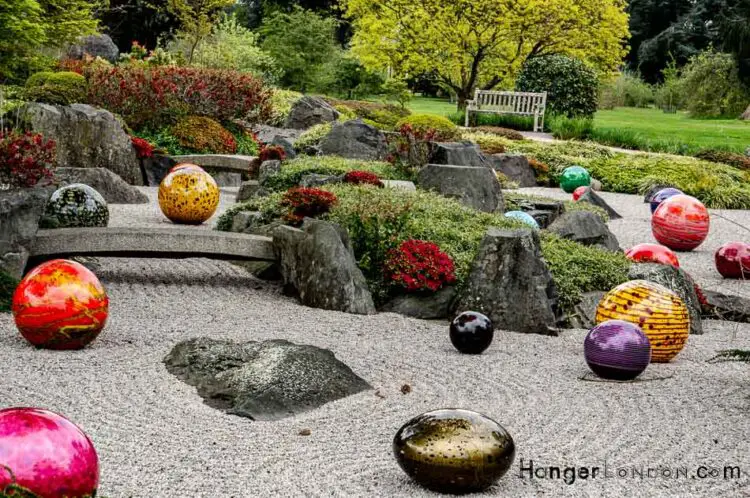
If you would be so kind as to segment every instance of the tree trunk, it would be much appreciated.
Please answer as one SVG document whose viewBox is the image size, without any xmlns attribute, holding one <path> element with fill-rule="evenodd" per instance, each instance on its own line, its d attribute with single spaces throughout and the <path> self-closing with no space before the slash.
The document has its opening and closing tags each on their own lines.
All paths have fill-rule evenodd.
<svg viewBox="0 0 750 498">
<path fill-rule="evenodd" d="M 749 105 L 741 116 L 740 119 L 745 120 L 750 120 L 750 105 Z"/>
<path fill-rule="evenodd" d="M 465 110 L 467 106 L 467 101 L 472 99 L 471 98 L 472 93 L 470 89 L 468 90 L 463 89 L 460 91 L 456 92 L 457 102 L 457 109 L 459 112 Z"/>
</svg>

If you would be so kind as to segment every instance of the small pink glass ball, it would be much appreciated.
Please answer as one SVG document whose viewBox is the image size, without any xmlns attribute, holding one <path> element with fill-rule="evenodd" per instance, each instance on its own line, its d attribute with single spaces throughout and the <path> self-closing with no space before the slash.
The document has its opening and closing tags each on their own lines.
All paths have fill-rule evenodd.
<svg viewBox="0 0 750 498">
<path fill-rule="evenodd" d="M 46 410 L 35 408 L 8 408 L 0 411 L 0 493 L 17 487 L 32 493 L 40 498 L 81 498 L 95 496 L 99 482 L 99 466 L 97 454 L 91 441 L 81 429 L 64 417 Z"/>
<path fill-rule="evenodd" d="M 576 188 L 573 193 L 573 201 L 578 201 L 587 191 L 590 187 L 588 186 L 581 186 L 577 188 Z"/>
</svg>

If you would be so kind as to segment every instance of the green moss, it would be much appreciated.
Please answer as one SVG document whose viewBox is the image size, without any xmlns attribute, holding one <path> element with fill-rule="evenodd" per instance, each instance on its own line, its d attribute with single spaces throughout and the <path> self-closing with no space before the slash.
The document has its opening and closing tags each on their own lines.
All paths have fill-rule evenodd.
<svg viewBox="0 0 750 498">
<path fill-rule="evenodd" d="M 295 142 L 294 146 L 297 151 L 304 151 L 306 148 L 319 145 L 323 138 L 327 136 L 331 131 L 333 126 L 332 123 L 323 123 L 314 126 L 303 132 Z"/>
<path fill-rule="evenodd" d="M 0 312 L 9 312 L 11 308 L 12 298 L 16 288 L 19 282 L 9 275 L 2 271 L 0 271 Z"/>
<path fill-rule="evenodd" d="M 85 102 L 86 98 L 86 80 L 82 75 L 72 72 L 38 72 L 29 77 L 26 83 L 24 91 L 24 98 L 29 101 L 40 102 L 59 105 L 66 105 Z"/>
</svg>

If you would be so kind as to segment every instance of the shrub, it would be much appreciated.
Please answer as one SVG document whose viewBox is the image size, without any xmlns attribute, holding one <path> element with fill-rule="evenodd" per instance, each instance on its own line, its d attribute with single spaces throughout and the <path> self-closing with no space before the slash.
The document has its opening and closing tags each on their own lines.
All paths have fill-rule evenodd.
<svg viewBox="0 0 750 498">
<path fill-rule="evenodd" d="M 601 85 L 600 92 L 599 107 L 603 109 L 612 109 L 616 107 L 647 107 L 654 102 L 654 89 L 637 75 L 632 74 L 628 72 L 623 72 L 614 80 Z"/>
<path fill-rule="evenodd" d="M 506 151 L 509 139 L 505 138 L 501 136 L 483 132 L 478 132 L 470 133 L 464 132 L 461 137 L 461 139 L 470 141 L 476 143 L 485 154 L 498 154 L 505 153 Z"/>
<path fill-rule="evenodd" d="M 549 127 L 554 137 L 561 140 L 580 139 L 584 139 L 590 136 L 594 128 L 593 118 L 571 118 L 561 115 L 552 115 L 547 121 Z"/>
<path fill-rule="evenodd" d="M 301 93 L 289 90 L 273 89 L 271 97 L 271 113 L 268 119 L 267 123 L 272 126 L 284 126 L 293 106 L 303 95 Z"/>
<path fill-rule="evenodd" d="M 257 137 L 253 134 L 244 130 L 240 130 L 234 133 L 233 132 L 237 146 L 236 153 L 241 155 L 254 156 L 258 155 L 260 151 L 260 146 Z"/>
<path fill-rule="evenodd" d="M 190 116 L 179 121 L 176 125 L 171 128 L 171 133 L 178 141 L 181 147 L 199 153 L 226 154 L 234 154 L 237 149 L 237 144 L 233 135 L 216 121 L 210 118 L 199 116 Z"/>
<path fill-rule="evenodd" d="M 399 120 L 411 115 L 411 111 L 393 105 L 374 102 L 345 100 L 326 98 L 326 101 L 339 111 L 342 115 L 341 120 L 347 120 L 358 118 L 375 122 L 382 128 L 391 129 L 395 129 Z"/>
<path fill-rule="evenodd" d="M 333 156 L 325 157 L 300 156 L 283 164 L 281 172 L 271 177 L 264 183 L 264 187 L 272 191 L 281 191 L 297 186 L 303 177 L 310 174 L 333 175 L 341 175 L 354 170 L 369 171 L 384 179 L 404 179 L 392 165 L 384 162 L 372 162 L 347 159 Z"/>
<path fill-rule="evenodd" d="M 538 183 L 546 185 L 550 179 L 549 175 L 550 169 L 548 165 L 536 159 L 532 158 L 528 158 L 530 165 L 534 171 L 535 176 Z"/>
<path fill-rule="evenodd" d="M 323 139 L 331 132 L 333 126 L 332 123 L 323 123 L 314 126 L 303 132 L 297 140 L 295 141 L 294 146 L 297 151 L 302 152 L 309 147 L 313 147 L 319 145 Z"/>
<path fill-rule="evenodd" d="M 357 170 L 347 172 L 344 176 L 344 182 L 355 185 L 360 185 L 364 184 L 373 185 L 379 187 L 384 187 L 384 185 L 378 176 L 374 173 L 367 171 Z"/>
<path fill-rule="evenodd" d="M 315 217 L 327 213 L 337 201 L 335 194 L 327 191 L 315 188 L 309 188 L 297 187 L 289 190 L 284 194 L 281 200 L 280 206 L 289 209 L 284 219 L 293 224 L 301 224 L 305 217 Z"/>
<path fill-rule="evenodd" d="M 6 313 L 11 310 L 12 298 L 16 288 L 19 282 L 4 272 L 0 270 L 0 313 Z"/>
<path fill-rule="evenodd" d="M 42 180 L 52 178 L 52 172 L 56 164 L 56 157 L 55 142 L 51 140 L 45 140 L 41 134 L 21 133 L 11 131 L 0 132 L 0 183 L 11 187 L 24 188 L 32 187 Z"/>
<path fill-rule="evenodd" d="M 396 248 L 389 250 L 385 264 L 385 279 L 392 284 L 409 292 L 422 292 L 426 291 L 435 292 L 445 285 L 455 282 L 454 265 L 452 259 L 435 244 L 431 242 L 411 239 L 403 242 Z"/>
<path fill-rule="evenodd" d="M 712 162 L 721 163 L 733 166 L 737 168 L 750 171 L 750 158 L 742 154 L 725 151 L 715 150 L 705 150 L 696 154 L 697 158 Z"/>
<path fill-rule="evenodd" d="M 692 57 L 687 65 L 682 70 L 681 84 L 685 95 L 690 96 L 687 100 L 687 109 L 692 117 L 726 117 L 735 118 L 741 115 L 750 99 L 739 78 L 737 65 L 733 56 L 729 54 L 719 53 L 711 49 Z"/>
<path fill-rule="evenodd" d="M 260 121 L 267 119 L 271 113 L 271 95 L 260 80 L 250 75 L 232 71 L 194 68 L 126 66 L 94 70 L 89 78 L 89 103 L 102 107 L 122 116 L 130 127 L 134 129 L 149 127 L 156 129 L 175 122 L 178 118 L 191 115 L 205 116 L 223 122 L 251 117 Z"/>
<path fill-rule="evenodd" d="M 598 79 L 595 71 L 587 66 L 580 60 L 561 55 L 552 55 L 527 59 L 516 82 L 517 91 L 534 92 L 548 92 L 548 111 L 552 114 L 561 114 L 570 117 L 592 117 L 596 111 L 598 98 Z"/>
<path fill-rule="evenodd" d="M 494 126 L 480 126 L 475 129 L 475 131 L 499 136 L 507 139 L 514 140 L 524 140 L 524 136 L 516 130 Z"/>
<path fill-rule="evenodd" d="M 58 105 L 68 105 L 74 103 L 81 103 L 86 101 L 86 79 L 81 75 L 74 72 L 39 72 L 30 76 L 26 82 L 24 94 L 25 99 L 32 101 Z"/>
<path fill-rule="evenodd" d="M 142 138 L 136 137 L 131 137 L 131 141 L 136 151 L 138 159 L 144 159 L 152 157 L 154 152 L 154 147 L 149 141 Z"/>
<path fill-rule="evenodd" d="M 422 140 L 447 141 L 454 140 L 460 136 L 460 132 L 455 124 L 445 117 L 433 115 L 421 114 L 414 114 L 406 117 L 397 122 L 396 126 L 398 130 L 403 130 L 405 126 L 409 126 L 415 137 Z"/>
<path fill-rule="evenodd" d="M 261 162 L 272 160 L 284 161 L 286 158 L 286 153 L 282 146 L 265 146 L 265 145 L 261 147 L 259 157 Z"/>
</svg>

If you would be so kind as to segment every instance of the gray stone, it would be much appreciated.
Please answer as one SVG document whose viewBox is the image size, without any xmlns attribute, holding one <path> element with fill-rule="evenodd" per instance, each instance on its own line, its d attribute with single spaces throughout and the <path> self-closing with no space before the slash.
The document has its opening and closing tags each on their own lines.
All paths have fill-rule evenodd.
<svg viewBox="0 0 750 498">
<path fill-rule="evenodd" d="M 517 182 L 520 188 L 533 187 L 537 187 L 536 177 L 533 169 L 529 164 L 528 160 L 524 155 L 510 154 L 495 154 L 488 157 L 493 168 L 497 171 L 502 173 L 512 181 Z"/>
<path fill-rule="evenodd" d="M 30 249 L 31 255 L 38 258 L 62 257 L 70 255 L 129 256 L 173 258 L 198 257 L 231 260 L 259 260 L 276 261 L 272 240 L 268 237 L 211 230 L 187 230 L 177 227 L 139 228 L 107 227 L 109 228 L 70 228 L 50 230 L 39 230 Z"/>
<path fill-rule="evenodd" d="M 610 220 L 614 220 L 622 218 L 605 200 L 595 193 L 593 186 L 592 188 L 587 188 L 585 192 L 578 200 L 578 202 L 586 202 L 601 208 L 605 210 L 609 216 Z"/>
<path fill-rule="evenodd" d="M 565 318 L 564 325 L 569 328 L 586 329 L 592 329 L 596 324 L 596 311 L 599 303 L 606 294 L 604 291 L 593 291 L 582 294 L 581 300 Z"/>
<path fill-rule="evenodd" d="M 82 59 L 87 55 L 93 57 L 100 57 L 112 63 L 118 62 L 119 56 L 119 50 L 117 46 L 113 41 L 110 36 L 104 34 L 102 35 L 94 35 L 83 37 L 75 44 L 68 47 L 67 54 L 67 58 L 78 60 Z"/>
<path fill-rule="evenodd" d="M 129 184 L 116 174 L 108 169 L 102 168 L 57 168 L 54 173 L 53 183 L 60 187 L 73 184 L 80 183 L 90 186 L 100 193 L 106 202 L 113 204 L 144 204 L 149 202 L 148 196 L 135 187 Z"/>
<path fill-rule="evenodd" d="M 232 219 L 232 225 L 230 231 L 236 233 L 254 233 L 254 229 L 258 226 L 262 224 L 262 216 L 260 212 L 254 211 L 241 211 L 236 213 Z"/>
<path fill-rule="evenodd" d="M 244 202 L 254 197 L 258 196 L 261 192 L 261 188 L 259 182 L 256 180 L 249 180 L 242 183 L 238 192 L 236 196 L 236 202 Z"/>
<path fill-rule="evenodd" d="M 141 165 L 146 186 L 159 186 L 164 177 L 166 177 L 171 169 L 179 163 L 172 156 L 157 154 L 153 154 L 153 157 L 141 159 Z"/>
<path fill-rule="evenodd" d="M 381 180 L 385 188 L 393 188 L 401 190 L 412 191 L 412 192 L 416 191 L 416 187 L 414 183 L 410 181 L 390 180 Z"/>
<path fill-rule="evenodd" d="M 519 209 L 531 215 L 538 223 L 541 229 L 545 229 L 550 225 L 560 216 L 565 212 L 565 206 L 563 202 L 559 201 L 539 201 L 531 199 L 522 199 L 517 202 Z"/>
<path fill-rule="evenodd" d="M 198 393 L 207 405 L 231 414 L 258 420 L 276 420 L 308 411 L 333 401 L 370 389 L 369 384 L 357 375 L 346 365 L 337 359 L 331 351 L 308 345 L 299 345 L 283 340 L 239 343 L 202 337 L 178 343 L 164 359 L 167 370 L 185 383 L 196 387 Z"/>
<path fill-rule="evenodd" d="M 342 239 L 341 228 L 327 222 L 306 220 L 303 230 L 285 226 L 277 227 L 273 233 L 274 246 L 279 260 L 286 293 L 297 293 L 303 304 L 312 307 L 358 314 L 375 314 L 375 307 L 365 279 L 354 258 L 348 240 Z"/>
<path fill-rule="evenodd" d="M 456 289 L 450 286 L 442 289 L 434 293 L 425 295 L 415 294 L 407 294 L 396 297 L 385 304 L 380 310 L 384 312 L 391 312 L 419 319 L 439 319 L 450 318 L 452 311 L 452 307 L 456 294 Z"/>
<path fill-rule="evenodd" d="M 532 229 L 502 230 L 490 227 L 482 241 L 477 255 L 472 265 L 469 277 L 459 296 L 456 309 L 478 311 L 488 316 L 493 322 L 496 329 L 548 335 L 558 335 L 557 324 L 557 291 L 550 272 L 541 256 L 539 233 Z"/>
<path fill-rule="evenodd" d="M 668 188 L 677 188 L 674 184 L 659 183 L 651 187 L 645 192 L 644 199 L 644 203 L 650 203 L 653 196 L 658 192 L 663 189 Z"/>
<path fill-rule="evenodd" d="M 591 189 L 595 191 L 602 191 L 603 187 L 601 182 L 599 180 L 595 179 L 592 178 L 590 184 Z"/>
<path fill-rule="evenodd" d="M 436 143 L 432 145 L 432 152 L 428 163 L 444 165 L 465 166 L 492 168 L 492 164 L 481 151 L 478 145 L 468 141 L 466 142 L 444 143 Z"/>
<path fill-rule="evenodd" d="M 282 277 L 277 263 L 258 261 L 235 261 L 232 263 L 244 269 L 259 279 L 266 281 L 280 281 Z"/>
<path fill-rule="evenodd" d="M 56 144 L 58 167 L 90 168 L 102 167 L 112 171 L 132 185 L 143 185 L 143 179 L 140 164 L 130 138 L 117 118 L 108 111 L 83 104 L 75 104 L 68 106 L 59 106 L 37 103 L 27 103 L 18 110 L 17 117 L 22 128 L 42 134 L 45 138 L 54 140 Z"/>
<path fill-rule="evenodd" d="M 270 161 L 265 161 L 260 165 L 258 181 L 261 186 L 272 176 L 278 174 L 281 170 L 281 161 L 275 160 L 268 160 Z"/>
<path fill-rule="evenodd" d="M 253 133 L 255 133 L 259 141 L 265 144 L 270 143 L 277 135 L 285 138 L 293 144 L 300 137 L 304 130 L 300 130 L 287 128 L 280 128 L 259 124 L 248 125 L 247 128 L 251 129 Z"/>
<path fill-rule="evenodd" d="M 334 155 L 351 159 L 374 160 L 383 160 L 387 154 L 387 146 L 385 135 L 378 129 L 359 120 L 354 120 L 343 123 L 335 123 L 331 131 L 321 142 L 319 147 L 322 155 Z"/>
<path fill-rule="evenodd" d="M 326 175 L 313 173 L 313 174 L 304 175 L 300 180 L 299 184 L 300 186 L 309 188 L 312 187 L 317 187 L 325 185 L 339 183 L 343 182 L 344 175 Z"/>
<path fill-rule="evenodd" d="M 285 123 L 284 127 L 293 129 L 304 130 L 318 124 L 333 122 L 338 119 L 340 113 L 324 100 L 318 97 L 304 96 L 294 103 Z"/>
<path fill-rule="evenodd" d="M 702 306 L 703 312 L 703 317 L 710 319 L 715 319 L 746 323 L 750 323 L 750 299 L 744 297 L 712 291 L 704 290 L 703 293 L 706 303 Z"/>
<path fill-rule="evenodd" d="M 688 308 L 690 315 L 690 334 L 703 334 L 701 319 L 701 305 L 695 289 L 695 284 L 693 280 L 684 270 L 668 265 L 664 265 L 652 263 L 635 263 L 631 266 L 628 277 L 632 280 L 647 280 L 661 285 L 671 290 L 681 298 Z"/>
<path fill-rule="evenodd" d="M 0 190 L 0 271 L 4 272 L 16 279 L 20 279 L 23 275 L 39 226 L 40 219 L 49 198 L 54 191 L 53 187 L 46 186 L 26 189 Z"/>
<path fill-rule="evenodd" d="M 209 173 L 219 187 L 240 187 L 242 183 L 242 174 L 238 173 L 217 170 L 213 168 L 205 168 L 206 172 Z"/>
<path fill-rule="evenodd" d="M 280 135 L 276 135 L 273 139 L 270 144 L 272 146 L 279 146 L 285 151 L 286 159 L 289 160 L 296 158 L 296 153 L 293 142 L 287 138 Z"/>
<path fill-rule="evenodd" d="M 193 154 L 189 155 L 181 155 L 173 156 L 173 159 L 179 163 L 189 163 L 198 165 L 207 170 L 221 171 L 245 174 L 253 176 L 258 168 L 258 158 L 253 156 L 237 155 L 209 154 Z"/>
<path fill-rule="evenodd" d="M 608 228 L 606 224 L 601 217 L 594 213 L 589 211 L 572 211 L 565 213 L 549 226 L 548 230 L 559 235 L 564 238 L 586 245 L 593 246 L 598 246 L 611 251 L 621 251 L 620 246 L 615 236 Z"/>
<path fill-rule="evenodd" d="M 484 212 L 504 212 L 504 203 L 501 187 L 493 170 L 489 168 L 430 164 L 420 170 L 417 182 L 422 188 L 436 191 L 444 196 L 455 198 L 465 205 Z"/>
</svg>

